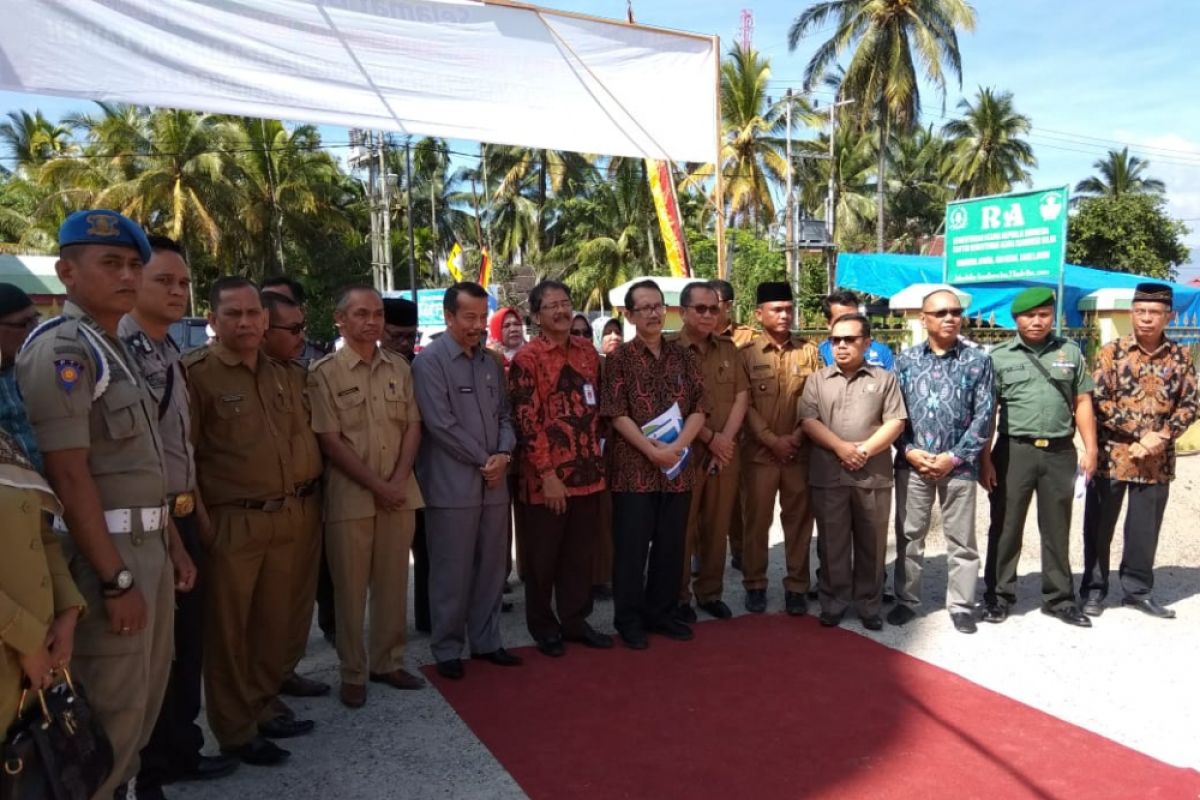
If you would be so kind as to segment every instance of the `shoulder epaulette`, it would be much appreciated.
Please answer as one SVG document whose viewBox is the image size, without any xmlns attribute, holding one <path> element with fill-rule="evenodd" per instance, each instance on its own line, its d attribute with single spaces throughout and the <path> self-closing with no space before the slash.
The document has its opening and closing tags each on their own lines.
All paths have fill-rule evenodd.
<svg viewBox="0 0 1200 800">
<path fill-rule="evenodd" d="M 331 361 L 336 356 L 336 350 L 310 362 L 308 369 L 309 372 L 315 371 L 324 364 Z"/>
<path fill-rule="evenodd" d="M 211 351 L 207 344 L 182 354 L 180 361 L 185 368 L 189 368 L 205 359 L 210 355 Z"/>
</svg>

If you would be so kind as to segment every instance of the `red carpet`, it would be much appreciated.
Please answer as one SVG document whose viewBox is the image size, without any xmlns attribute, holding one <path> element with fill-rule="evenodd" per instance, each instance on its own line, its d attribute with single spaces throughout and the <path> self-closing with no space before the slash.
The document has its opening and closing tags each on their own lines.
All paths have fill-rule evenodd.
<svg viewBox="0 0 1200 800">
<path fill-rule="evenodd" d="M 1127 799 L 1200 798 L 1200 773 L 1168 765 L 986 689 L 946 671 L 846 631 L 820 629 L 816 620 L 769 615 L 698 625 L 694 642 L 678 643 L 654 636 L 648 651 L 591 651 L 569 644 L 567 656 L 553 661 L 528 647 L 525 667 L 514 669 L 467 661 L 465 679 L 455 683 L 430 674 L 438 689 L 531 798 L 618 798 L 763 800 L 777 798 L 1050 798 Z"/>
</svg>

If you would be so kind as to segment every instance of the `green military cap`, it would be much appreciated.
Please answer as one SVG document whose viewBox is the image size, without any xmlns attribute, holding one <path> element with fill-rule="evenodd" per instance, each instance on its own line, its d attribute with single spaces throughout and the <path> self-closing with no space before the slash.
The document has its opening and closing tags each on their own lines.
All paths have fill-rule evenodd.
<svg viewBox="0 0 1200 800">
<path fill-rule="evenodd" d="M 1010 309 L 1011 313 L 1015 316 L 1040 307 L 1055 304 L 1055 295 L 1053 290 L 1047 287 L 1030 287 L 1020 292 L 1013 300 Z"/>
</svg>

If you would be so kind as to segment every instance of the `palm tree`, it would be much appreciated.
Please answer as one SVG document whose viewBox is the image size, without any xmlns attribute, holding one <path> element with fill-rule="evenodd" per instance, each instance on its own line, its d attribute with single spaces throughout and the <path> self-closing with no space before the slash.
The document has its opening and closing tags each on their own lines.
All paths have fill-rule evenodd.
<svg viewBox="0 0 1200 800">
<path fill-rule="evenodd" d="M 882 142 L 889 142 L 893 134 L 909 130 L 919 117 L 920 101 L 918 83 L 921 76 L 945 97 L 947 71 L 961 83 L 961 64 L 957 35 L 958 29 L 973 30 L 976 14 L 966 0 L 825 0 L 808 7 L 790 26 L 788 36 L 789 50 L 794 51 L 805 34 L 821 28 L 832 21 L 836 29 L 831 37 L 819 46 L 805 68 L 805 89 L 811 89 L 847 49 L 855 48 L 840 88 L 840 97 L 856 101 L 848 110 L 860 127 L 877 126 Z M 878 148 L 877 213 L 877 248 L 882 251 L 885 225 L 884 190 L 889 147 Z M 917 75 L 917 63 L 923 68 L 923 76 Z"/>
<path fill-rule="evenodd" d="M 1084 194 L 1118 197 L 1124 194 L 1159 194 L 1166 190 L 1165 184 L 1160 180 L 1142 176 L 1149 165 L 1149 161 L 1130 155 L 1126 146 L 1119 151 L 1110 150 L 1105 158 L 1095 161 L 1092 166 L 1099 172 L 1099 176 L 1091 176 L 1079 182 L 1075 188 L 1076 192 Z"/>
<path fill-rule="evenodd" d="M 731 224 L 747 227 L 765 226 L 774 219 L 776 211 L 771 186 L 784 180 L 787 168 L 784 141 L 786 122 L 786 101 L 771 102 L 767 92 L 771 73 L 770 62 L 753 49 L 744 49 L 736 43 L 720 66 L 720 87 L 722 122 L 722 173 L 724 180 L 723 206 Z M 713 178 L 713 164 L 697 165 L 680 186 L 685 191 L 699 187 Z M 793 125 L 800 125 L 808 113 L 808 105 L 796 96 L 793 100 Z"/>
<path fill-rule="evenodd" d="M 552 197 L 562 199 L 585 189 L 595 174 L 594 157 L 574 152 L 501 145 L 487 145 L 484 150 L 492 179 L 497 183 L 491 198 L 493 204 L 519 193 L 533 201 L 537 211 L 534 239 L 523 242 L 520 251 L 528 255 L 535 255 L 544 251 L 550 246 L 545 233 L 552 223 L 553 205 L 550 201 Z"/>
<path fill-rule="evenodd" d="M 1021 137 L 1031 132 L 1030 118 L 1014 110 L 1011 92 L 995 92 L 991 89 L 981 87 L 973 104 L 964 98 L 957 106 L 963 113 L 962 118 L 952 120 L 943 127 L 943 134 L 953 140 L 953 157 L 947 177 L 957 185 L 956 197 L 976 197 L 1010 192 L 1014 183 L 1030 183 L 1031 175 L 1028 169 L 1037 166 L 1031 145 Z"/>
<path fill-rule="evenodd" d="M 894 137 L 891 149 L 888 186 L 888 228 L 893 252 L 916 252 L 922 239 L 934 235 L 944 220 L 946 203 L 951 198 L 952 189 L 946 177 L 951 165 L 952 143 L 940 136 L 930 127 L 917 129 L 908 135 Z"/>
<path fill-rule="evenodd" d="M 876 154 L 876 145 L 871 136 L 846 125 L 837 129 L 834 142 L 834 160 L 828 160 L 829 136 L 824 132 L 814 139 L 794 144 L 799 158 L 798 176 L 801 206 L 814 217 L 825 218 L 827 212 L 829 177 L 832 169 L 834 184 L 835 245 L 842 249 L 850 241 L 863 233 L 876 215 L 873 201 Z"/>
<path fill-rule="evenodd" d="M 22 110 L 7 113 L 8 121 L 0 124 L 0 141 L 7 149 L 15 164 L 15 172 L 26 176 L 48 160 L 74 152 L 77 148 L 70 136 L 70 128 L 65 125 L 52 123 L 38 110 L 32 114 Z"/>
</svg>

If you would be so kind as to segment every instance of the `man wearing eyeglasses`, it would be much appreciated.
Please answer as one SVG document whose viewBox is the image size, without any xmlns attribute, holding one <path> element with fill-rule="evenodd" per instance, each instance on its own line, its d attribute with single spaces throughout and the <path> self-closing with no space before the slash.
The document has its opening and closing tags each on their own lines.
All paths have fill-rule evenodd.
<svg viewBox="0 0 1200 800">
<path fill-rule="evenodd" d="M 1175 618 L 1175 611 L 1162 606 L 1152 595 L 1154 583 L 1153 567 L 1159 534 L 1175 470 L 1175 442 L 1197 418 L 1197 375 L 1189 350 L 1164 335 L 1173 317 L 1173 289 L 1165 283 L 1138 283 L 1132 300 L 1133 333 L 1101 348 L 1093 374 L 1100 458 L 1096 475 L 1088 486 L 1084 511 L 1084 569 L 1080 590 L 1085 615 L 1100 617 L 1109 587 L 1109 550 L 1120 511 L 1128 495 L 1119 578 L 1123 604 L 1160 619 Z"/>
<path fill-rule="evenodd" d="M 896 461 L 897 549 L 895 580 L 897 605 L 887 616 L 887 623 L 901 627 L 916 617 L 920 603 L 925 541 L 935 497 L 939 500 L 947 551 L 948 575 L 947 606 L 954 629 L 967 635 L 976 631 L 974 608 L 980 561 L 975 529 L 975 504 L 980 452 L 989 444 L 993 409 L 993 372 L 990 358 L 977 348 L 969 347 L 959 339 L 963 310 L 957 293 L 943 288 L 924 297 L 921 314 L 928 340 L 901 353 L 895 368 L 909 418 L 899 442 Z"/>
<path fill-rule="evenodd" d="M 745 535 L 742 547 L 743 584 L 746 591 L 745 608 L 752 613 L 763 613 L 768 605 L 766 599 L 769 532 L 773 521 L 776 495 L 780 497 L 781 521 L 785 540 L 786 572 L 784 579 L 785 609 L 793 617 L 807 614 L 807 593 L 810 587 L 809 553 L 814 521 L 809 500 L 809 449 L 796 417 L 797 403 L 809 378 L 821 367 L 816 346 L 791 332 L 794 314 L 792 289 L 787 282 L 764 282 L 757 287 L 755 316 L 763 332 L 738 353 L 749 382 L 748 434 L 742 478 L 745 514 Z"/>
<path fill-rule="evenodd" d="M 721 311 L 719 294 L 710 283 L 693 282 L 686 285 L 680 295 L 683 329 L 669 338 L 696 354 L 704 377 L 706 422 L 696 437 L 693 455 L 697 471 L 692 496 L 685 547 L 683 581 L 677 615 L 682 622 L 696 622 L 696 616 L 691 604 L 693 589 L 698 607 L 717 619 L 729 619 L 733 615 L 722 599 L 727 534 L 738 489 L 739 471 L 739 435 L 749 402 L 746 374 L 737 354 L 737 347 L 731 338 L 714 333 Z M 693 555 L 698 556 L 699 567 L 694 586 L 690 587 Z"/>
<path fill-rule="evenodd" d="M 0 426 L 11 434 L 22 448 L 29 460 L 40 473 L 44 470 L 41 454 L 37 447 L 35 435 L 27 415 L 24 401 L 18 387 L 15 366 L 16 357 L 29 333 L 36 327 L 41 318 L 31 298 L 17 286 L 0 282 Z"/>
<path fill-rule="evenodd" d="M 898 381 L 893 373 L 866 363 L 865 356 L 870 344 L 871 324 L 864 315 L 852 314 L 834 321 L 829 338 L 835 363 L 820 370 L 807 381 L 798 407 L 804 433 L 816 444 L 811 453 L 810 477 L 813 493 L 813 508 L 821 533 L 818 544 L 821 563 L 819 594 L 821 606 L 820 624 L 827 627 L 839 626 L 847 609 L 853 605 L 864 628 L 876 632 L 884 627 L 880 613 L 893 475 L 890 447 L 903 430 L 907 416 Z"/>
<path fill-rule="evenodd" d="M 291 618 L 285 677 L 279 694 L 295 697 L 314 697 L 330 693 L 329 684 L 299 675 L 296 668 L 306 652 L 318 587 L 322 555 L 322 501 L 321 480 L 324 464 L 316 436 L 309 431 L 293 439 L 292 467 L 295 474 L 295 492 L 301 511 L 293 545 L 292 590 L 288 596 Z M 305 399 L 305 415 L 312 416 L 307 386 L 307 370 L 302 361 L 307 345 L 305 335 L 307 329 L 305 312 L 299 301 L 283 294 L 279 287 L 287 284 L 278 284 L 273 288 L 262 291 L 262 304 L 267 313 L 267 328 L 263 341 L 263 352 L 284 367 L 294 390 Z M 281 717 L 291 716 L 291 709 L 277 697 L 272 705 Z"/>
</svg>

